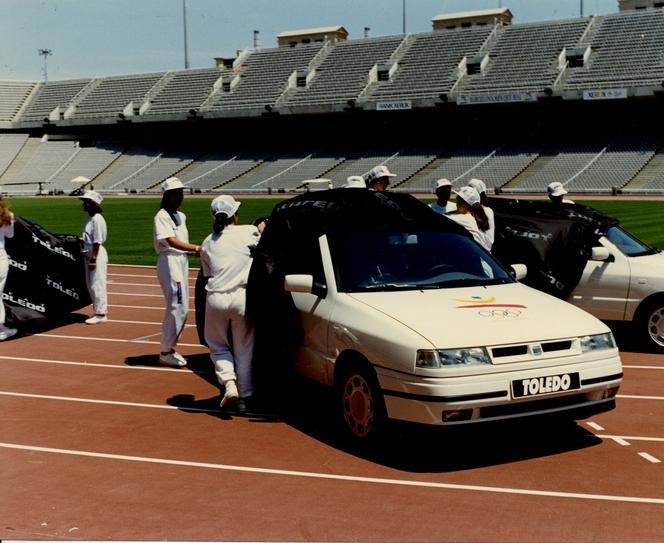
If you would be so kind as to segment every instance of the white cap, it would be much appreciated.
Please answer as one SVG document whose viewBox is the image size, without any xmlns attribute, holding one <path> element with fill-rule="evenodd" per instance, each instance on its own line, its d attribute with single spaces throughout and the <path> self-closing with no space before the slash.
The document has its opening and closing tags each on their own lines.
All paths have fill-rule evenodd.
<svg viewBox="0 0 664 543">
<path fill-rule="evenodd" d="M 369 185 L 378 179 L 385 177 L 396 177 L 396 174 L 391 173 L 388 168 L 384 165 L 378 165 L 370 170 L 364 177 L 366 184 Z"/>
<path fill-rule="evenodd" d="M 70 182 L 75 183 L 86 184 L 90 182 L 90 179 L 84 176 L 78 176 L 70 180 L 72 181 Z"/>
<path fill-rule="evenodd" d="M 353 175 L 348 177 L 345 183 L 342 188 L 366 188 L 366 184 L 362 176 Z"/>
<path fill-rule="evenodd" d="M 475 189 L 479 194 L 486 193 L 487 188 L 485 183 L 481 180 L 479 179 L 473 178 L 468 181 L 468 186 L 469 186 Z"/>
<path fill-rule="evenodd" d="M 547 190 L 548 194 L 555 197 L 564 195 L 568 193 L 568 192 L 564 187 L 561 182 L 553 182 L 548 185 Z"/>
<path fill-rule="evenodd" d="M 452 183 L 446 178 L 440 178 L 442 179 L 434 180 L 432 183 L 432 189 L 434 193 L 435 193 L 438 188 L 446 186 L 452 186 Z"/>
<path fill-rule="evenodd" d="M 79 196 L 79 199 L 84 200 L 90 200 L 99 205 L 103 202 L 103 198 L 100 193 L 97 192 L 93 190 L 88 190 L 83 193 L 83 195 Z"/>
<path fill-rule="evenodd" d="M 480 203 L 480 196 L 476 189 L 472 187 L 468 186 L 463 186 L 458 191 L 454 191 L 455 194 L 464 201 L 470 206 Z"/>
<path fill-rule="evenodd" d="M 176 177 L 170 177 L 163 182 L 161 186 L 162 192 L 164 193 L 171 190 L 180 189 L 184 189 L 184 184 Z"/>
<path fill-rule="evenodd" d="M 228 195 L 222 195 L 217 197 L 212 201 L 211 206 L 211 210 L 213 217 L 220 213 L 226 215 L 227 219 L 235 215 L 241 204 L 241 202 L 236 201 L 232 196 Z"/>
</svg>

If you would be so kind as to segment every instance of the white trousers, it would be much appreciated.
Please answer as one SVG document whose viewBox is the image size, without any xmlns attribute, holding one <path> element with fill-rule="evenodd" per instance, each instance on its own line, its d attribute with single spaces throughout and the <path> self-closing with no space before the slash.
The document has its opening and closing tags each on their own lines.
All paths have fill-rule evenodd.
<svg viewBox="0 0 664 543">
<path fill-rule="evenodd" d="M 175 348 L 186 323 L 189 305 L 188 270 L 188 256 L 183 253 L 177 254 L 161 253 L 157 261 L 157 275 L 165 300 L 165 312 L 162 324 L 161 352 L 168 352 Z"/>
<path fill-rule="evenodd" d="M 252 363 L 254 344 L 254 330 L 252 324 L 248 322 L 245 315 L 246 305 L 246 289 L 242 287 L 229 292 L 220 293 L 214 292 L 207 292 L 205 319 L 205 338 L 210 350 L 210 356 L 215 368 L 215 373 L 218 380 L 222 385 L 231 380 L 236 380 L 240 397 L 250 397 L 253 393 Z"/>
<path fill-rule="evenodd" d="M 6 318 L 6 314 L 4 305 L 2 297 L 6 283 L 8 274 L 9 265 L 9 261 L 7 253 L 4 249 L 0 249 L 0 327 L 4 326 Z"/>
<path fill-rule="evenodd" d="M 100 245 L 98 252 L 96 263 L 96 269 L 90 270 L 88 266 L 90 255 L 86 254 L 85 262 L 86 266 L 86 283 L 93 306 L 94 313 L 97 315 L 107 315 L 107 279 L 108 257 L 106 249 Z"/>
</svg>

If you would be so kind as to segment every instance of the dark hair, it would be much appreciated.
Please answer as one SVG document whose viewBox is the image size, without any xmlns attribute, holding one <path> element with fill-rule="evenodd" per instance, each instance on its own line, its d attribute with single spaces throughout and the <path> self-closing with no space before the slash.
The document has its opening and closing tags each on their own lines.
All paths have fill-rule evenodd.
<svg viewBox="0 0 664 543">
<path fill-rule="evenodd" d="M 214 232 L 218 234 L 222 232 L 225 228 L 227 226 L 232 223 L 233 216 L 228 216 L 224 214 L 220 213 L 216 215 L 215 214 L 213 228 Z"/>
<path fill-rule="evenodd" d="M 474 217 L 477 223 L 478 227 L 481 231 L 487 231 L 490 227 L 489 220 L 483 206 L 479 204 L 472 206 L 468 205 L 470 214 Z"/>
<path fill-rule="evenodd" d="M 2 196 L 0 196 L 0 226 L 8 226 L 11 222 L 11 211 L 9 206 L 6 202 Z"/>
</svg>

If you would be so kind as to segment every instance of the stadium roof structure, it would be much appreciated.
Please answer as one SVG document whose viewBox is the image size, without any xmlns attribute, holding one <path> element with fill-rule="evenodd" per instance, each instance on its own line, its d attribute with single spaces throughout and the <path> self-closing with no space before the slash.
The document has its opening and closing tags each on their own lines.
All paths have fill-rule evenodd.
<svg viewBox="0 0 664 543">
<path fill-rule="evenodd" d="M 478 10 L 470 11 L 449 13 L 445 13 L 437 15 L 432 18 L 433 21 L 441 21 L 462 19 L 478 17 L 484 17 L 493 15 L 497 16 L 512 15 L 511 11 L 507 8 L 493 8 L 491 9 Z"/>
<path fill-rule="evenodd" d="M 283 38 L 303 35 L 306 34 L 322 34 L 340 32 L 344 32 L 348 34 L 347 30 L 342 26 L 330 26 L 314 28 L 286 31 L 282 32 L 277 35 L 277 38 Z"/>
</svg>

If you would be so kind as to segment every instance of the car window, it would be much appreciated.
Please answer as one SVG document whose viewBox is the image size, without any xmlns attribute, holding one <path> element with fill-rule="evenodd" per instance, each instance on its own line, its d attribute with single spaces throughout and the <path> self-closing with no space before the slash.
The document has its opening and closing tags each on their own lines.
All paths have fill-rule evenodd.
<svg viewBox="0 0 664 543">
<path fill-rule="evenodd" d="M 657 251 L 639 240 L 621 228 L 613 226 L 607 231 L 606 236 L 622 253 L 628 256 L 641 256 L 653 253 Z"/>
<path fill-rule="evenodd" d="M 506 270 L 489 254 L 467 237 L 451 232 L 372 232 L 335 237 L 330 240 L 333 261 L 337 277 L 338 289 L 343 292 L 444 288 L 509 283 L 514 282 Z"/>
</svg>

